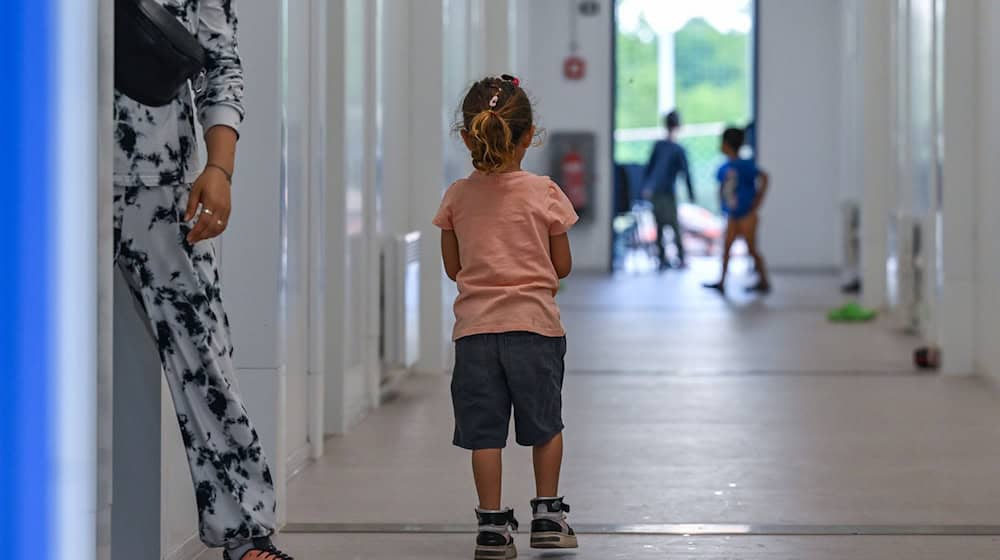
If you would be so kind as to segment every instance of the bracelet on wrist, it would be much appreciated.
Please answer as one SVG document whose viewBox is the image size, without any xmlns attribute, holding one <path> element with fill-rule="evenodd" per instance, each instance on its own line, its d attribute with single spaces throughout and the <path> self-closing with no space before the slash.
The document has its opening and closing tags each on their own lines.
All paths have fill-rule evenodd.
<svg viewBox="0 0 1000 560">
<path fill-rule="evenodd" d="M 226 177 L 228 182 L 232 185 L 232 180 L 233 174 L 221 165 L 215 164 L 210 162 L 205 165 L 205 168 L 214 168 L 222 172 Z"/>
</svg>

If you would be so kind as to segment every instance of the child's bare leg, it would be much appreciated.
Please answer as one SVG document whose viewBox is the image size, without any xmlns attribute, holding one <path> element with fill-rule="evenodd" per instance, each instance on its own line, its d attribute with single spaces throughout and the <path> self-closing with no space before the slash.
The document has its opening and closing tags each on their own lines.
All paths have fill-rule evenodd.
<svg viewBox="0 0 1000 560">
<path fill-rule="evenodd" d="M 533 461 L 536 483 L 536 496 L 541 497 L 557 497 L 563 451 L 563 438 L 561 432 L 544 444 L 533 446 Z"/>
<path fill-rule="evenodd" d="M 742 227 L 742 234 L 748 246 L 748 250 L 754 261 L 756 270 L 759 277 L 759 282 L 757 288 L 765 291 L 770 288 L 770 284 L 769 277 L 764 259 L 759 250 L 757 242 L 757 232 L 759 221 L 758 214 L 755 212 L 743 220 Z"/>
<path fill-rule="evenodd" d="M 722 270 L 720 280 L 714 284 L 705 284 L 706 288 L 714 289 L 721 292 L 725 291 L 725 282 L 727 277 L 729 265 L 731 248 L 736 238 L 738 230 L 736 221 L 730 218 L 727 222 L 723 247 L 722 262 Z"/>
<path fill-rule="evenodd" d="M 476 488 L 479 498 L 479 509 L 488 510 L 496 511 L 501 509 L 502 476 L 502 449 L 482 449 L 473 451 L 472 456 L 472 465 Z"/>
<path fill-rule="evenodd" d="M 725 235 L 725 239 L 723 248 L 722 263 L 722 269 L 719 284 L 725 284 L 728 272 L 731 250 L 732 246 L 736 239 L 738 230 L 736 221 L 731 219 L 727 221 L 727 227 Z"/>
</svg>

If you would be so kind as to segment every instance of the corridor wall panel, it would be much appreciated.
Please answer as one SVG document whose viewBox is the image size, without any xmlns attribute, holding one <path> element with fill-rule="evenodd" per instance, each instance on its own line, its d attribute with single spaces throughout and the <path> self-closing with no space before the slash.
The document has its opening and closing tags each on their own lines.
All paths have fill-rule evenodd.
<svg viewBox="0 0 1000 560">
<path fill-rule="evenodd" d="M 49 0 L 7 3 L 0 24 L 0 67 L 6 84 L 0 91 L 0 163 L 8 174 L 0 191 L 0 203 L 5 210 L 6 257 L 0 280 L 0 382 L 4 403 L 0 410 L 0 542 L 12 558 L 64 558 L 71 549 L 79 551 L 75 558 L 92 559 L 96 546 L 95 461 L 96 297 L 96 142 L 95 109 L 97 80 L 96 4 Z"/>
<path fill-rule="evenodd" d="M 611 55 L 613 1 L 602 0 L 596 17 L 576 17 L 575 23 L 569 19 L 566 2 L 540 2 L 532 0 L 519 0 L 516 6 L 516 57 L 514 70 L 535 103 L 540 126 L 549 132 L 589 132 L 595 134 L 597 159 L 593 196 L 594 204 L 587 219 L 572 228 L 570 236 L 576 270 L 606 271 L 609 263 L 612 180 L 610 151 L 612 139 L 612 62 Z M 580 41 L 578 54 L 586 60 L 587 67 L 586 76 L 581 80 L 567 80 L 563 75 L 563 67 L 574 24 Z M 524 162 L 525 169 L 544 175 L 549 175 L 549 145 L 529 150 Z"/>
<path fill-rule="evenodd" d="M 838 135 L 841 121 L 840 80 L 841 43 L 843 39 L 840 0 L 759 0 L 758 84 L 759 164 L 771 174 L 771 188 L 762 209 L 761 234 L 762 249 L 772 267 L 778 269 L 833 269 L 840 264 L 840 144 Z"/>
</svg>

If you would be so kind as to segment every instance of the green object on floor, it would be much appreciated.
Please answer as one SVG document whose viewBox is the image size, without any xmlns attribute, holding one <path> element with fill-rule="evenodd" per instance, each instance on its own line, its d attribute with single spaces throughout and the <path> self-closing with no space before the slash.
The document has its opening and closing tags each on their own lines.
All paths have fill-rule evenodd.
<svg viewBox="0 0 1000 560">
<path fill-rule="evenodd" d="M 832 310 L 827 315 L 828 320 L 832 322 L 862 322 L 869 321 L 875 318 L 878 313 L 874 310 L 863 307 L 855 302 L 851 302 Z"/>
</svg>

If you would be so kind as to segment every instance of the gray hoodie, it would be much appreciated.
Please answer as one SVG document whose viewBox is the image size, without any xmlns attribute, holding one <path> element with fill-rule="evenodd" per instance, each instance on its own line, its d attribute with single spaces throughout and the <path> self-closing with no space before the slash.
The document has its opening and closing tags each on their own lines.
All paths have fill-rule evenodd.
<svg viewBox="0 0 1000 560">
<path fill-rule="evenodd" d="M 175 186 L 193 182 L 200 172 L 194 119 L 196 114 L 205 131 L 216 125 L 226 125 L 238 130 L 245 113 L 243 102 L 244 81 L 241 61 L 237 49 L 237 18 L 234 0 L 157 0 L 196 36 L 206 51 L 206 77 L 195 92 L 189 86 L 171 103 L 162 107 L 147 107 L 116 91 L 114 102 L 115 126 L 114 182 L 116 186 Z"/>
</svg>

